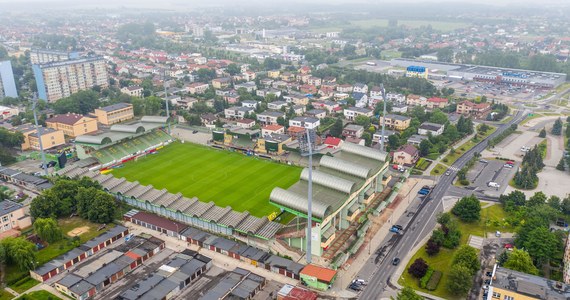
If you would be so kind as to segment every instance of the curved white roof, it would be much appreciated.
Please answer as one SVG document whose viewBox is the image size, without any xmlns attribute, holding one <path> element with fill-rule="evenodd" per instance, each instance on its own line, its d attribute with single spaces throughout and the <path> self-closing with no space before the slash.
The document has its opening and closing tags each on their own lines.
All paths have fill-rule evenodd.
<svg viewBox="0 0 570 300">
<path fill-rule="evenodd" d="M 375 150 L 371 148 L 360 145 L 354 144 L 355 143 L 344 142 L 341 146 L 341 150 L 350 153 L 365 157 L 376 160 L 384 162 L 386 161 L 387 154 L 383 151 Z"/>
<path fill-rule="evenodd" d="M 152 123 L 159 123 L 166 124 L 168 120 L 168 117 L 164 116 L 144 116 L 141 118 L 141 122 Z"/>
<path fill-rule="evenodd" d="M 270 196 L 270 200 L 275 203 L 292 209 L 296 211 L 307 213 L 308 205 L 308 199 L 298 194 L 277 187 L 272 190 Z M 314 200 L 312 203 L 312 215 L 317 218 L 324 219 L 330 212 L 331 208 L 330 206 Z"/>
<path fill-rule="evenodd" d="M 144 132 L 145 130 L 145 128 L 139 124 L 134 124 L 132 125 L 112 125 L 110 128 L 111 131 L 120 132 L 133 133 L 137 133 Z"/>
<path fill-rule="evenodd" d="M 320 165 L 343 173 L 366 179 L 370 176 L 371 169 L 354 164 L 354 163 L 330 156 L 325 155 L 321 156 Z"/>
<path fill-rule="evenodd" d="M 317 170 L 313 170 L 312 175 L 313 183 L 315 183 L 350 195 L 353 191 L 355 186 L 355 183 L 348 180 L 337 177 Z M 302 172 L 300 177 L 302 181 L 303 180 L 308 181 L 309 177 L 309 169 L 305 168 Z"/>
<path fill-rule="evenodd" d="M 95 144 L 107 144 L 112 142 L 111 138 L 107 137 L 103 135 L 95 135 L 97 136 L 91 135 L 81 135 L 77 137 L 76 137 L 75 141 L 80 143 Z"/>
</svg>

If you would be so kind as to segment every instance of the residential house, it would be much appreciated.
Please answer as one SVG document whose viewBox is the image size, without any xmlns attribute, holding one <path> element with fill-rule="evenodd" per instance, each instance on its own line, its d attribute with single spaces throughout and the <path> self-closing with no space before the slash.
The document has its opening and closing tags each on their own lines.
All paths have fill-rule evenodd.
<svg viewBox="0 0 570 300">
<path fill-rule="evenodd" d="M 289 126 L 302 127 L 302 128 L 315 129 L 319 126 L 320 126 L 320 121 L 318 118 L 312 117 L 303 116 L 299 116 L 289 120 Z"/>
<path fill-rule="evenodd" d="M 427 108 L 430 109 L 438 108 L 442 109 L 446 107 L 449 103 L 449 100 L 445 98 L 434 97 L 430 97 L 432 98 L 427 99 Z"/>
<path fill-rule="evenodd" d="M 323 109 L 314 109 L 307 111 L 306 114 L 308 116 L 314 117 L 319 119 L 323 119 L 327 115 L 327 111 Z"/>
<path fill-rule="evenodd" d="M 257 87 L 255 83 L 256 82 L 248 82 L 237 84 L 235 84 L 234 87 L 235 90 L 239 90 L 240 88 L 244 88 L 247 92 L 252 93 L 252 92 L 257 90 Z"/>
<path fill-rule="evenodd" d="M 274 79 L 278 79 L 280 76 L 280 71 L 278 70 L 272 70 L 268 71 L 268 77 Z"/>
<path fill-rule="evenodd" d="M 411 122 L 411 118 L 410 117 L 392 114 L 387 114 L 386 117 L 385 123 L 387 128 L 395 129 L 399 131 L 403 131 L 409 127 Z M 384 117 L 380 115 L 380 120 L 379 122 L 381 126 L 384 122 Z"/>
<path fill-rule="evenodd" d="M 279 117 L 284 118 L 285 118 L 285 113 L 280 111 L 271 111 L 267 110 L 267 111 L 260 113 L 257 114 L 257 121 L 261 123 L 263 125 L 277 125 L 277 121 Z"/>
<path fill-rule="evenodd" d="M 411 136 L 410 136 L 407 141 L 408 144 L 413 144 L 411 145 L 419 146 L 422 141 L 425 140 L 429 139 L 429 137 L 424 135 L 419 135 L 415 134 Z"/>
<path fill-rule="evenodd" d="M 243 78 L 247 81 L 251 81 L 256 79 L 256 73 L 251 71 L 246 71 L 242 73 Z"/>
<path fill-rule="evenodd" d="M 233 91 L 230 91 L 225 95 L 223 97 L 224 100 L 228 102 L 228 104 L 235 104 L 239 102 L 240 96 L 236 91 L 232 90 Z"/>
<path fill-rule="evenodd" d="M 319 89 L 318 93 L 321 97 L 322 98 L 330 98 L 334 97 L 335 89 L 336 91 L 336 86 L 334 85 L 321 85 L 320 89 Z"/>
<path fill-rule="evenodd" d="M 218 89 L 224 89 L 230 86 L 231 82 L 231 79 L 226 77 L 222 78 L 219 78 L 213 79 L 211 83 L 212 83 L 213 88 Z"/>
<path fill-rule="evenodd" d="M 341 101 L 346 99 L 350 97 L 350 94 L 346 93 L 336 93 L 333 95 L 333 99 L 336 101 Z"/>
<path fill-rule="evenodd" d="M 98 129 L 97 123 L 97 119 L 93 118 L 86 117 L 82 115 L 78 114 L 69 113 L 53 116 L 55 117 L 50 118 L 45 121 L 48 128 L 52 128 L 56 130 L 60 130 L 63 131 L 64 135 L 75 138 L 77 136 L 97 131 Z"/>
<path fill-rule="evenodd" d="M 257 109 L 258 103 L 258 101 L 250 100 L 245 100 L 241 102 L 241 103 L 243 107 L 248 107 L 252 108 Z"/>
<path fill-rule="evenodd" d="M 208 90 L 209 86 L 207 83 L 195 82 L 196 83 L 192 83 L 186 87 L 187 91 L 191 94 L 203 94 Z"/>
<path fill-rule="evenodd" d="M 352 93 L 353 89 L 353 86 L 349 84 L 344 84 L 337 86 L 337 91 L 341 93 Z"/>
<path fill-rule="evenodd" d="M 0 120 L 3 120 L 10 119 L 10 118 L 19 114 L 19 110 L 17 107 L 13 107 L 1 106 L 0 104 Z"/>
<path fill-rule="evenodd" d="M 367 107 L 368 105 L 368 97 L 366 94 L 357 92 L 355 92 L 352 94 L 352 98 L 355 99 L 356 104 L 355 105 L 355 106 L 360 108 Z"/>
<path fill-rule="evenodd" d="M 312 103 L 313 107 L 317 108 L 326 109 L 329 113 L 333 113 L 342 110 L 339 103 L 332 101 L 316 101 Z"/>
<path fill-rule="evenodd" d="M 134 115 L 133 105 L 129 103 L 119 103 L 95 109 L 93 113 L 97 118 L 98 122 L 105 125 L 111 125 L 133 119 Z"/>
<path fill-rule="evenodd" d="M 249 129 L 255 126 L 255 120 L 244 118 L 242 119 L 240 119 L 236 120 L 236 125 L 241 128 L 248 129 Z"/>
<path fill-rule="evenodd" d="M 322 81 L 323 84 L 331 85 L 335 85 L 336 83 L 336 79 L 335 77 L 327 76 L 328 77 L 324 77 Z"/>
<path fill-rule="evenodd" d="M 381 140 L 382 134 L 381 130 L 378 130 L 377 132 L 373 134 L 372 138 L 372 142 L 375 143 L 379 143 Z M 395 132 L 391 130 L 386 130 L 388 129 L 384 130 L 384 136 L 383 140 L 385 144 L 388 142 L 388 137 L 391 135 L 395 134 Z"/>
<path fill-rule="evenodd" d="M 293 103 L 297 105 L 307 105 L 309 102 L 309 98 L 305 95 L 300 94 L 296 93 L 292 93 L 283 97 L 285 101 L 289 103 Z"/>
<path fill-rule="evenodd" d="M 262 85 L 266 87 L 268 87 L 272 86 L 273 82 L 273 80 L 269 78 L 265 78 L 260 80 L 261 85 Z"/>
<path fill-rule="evenodd" d="M 306 110 L 306 106 L 302 105 L 294 105 L 289 109 L 292 109 L 295 115 L 300 115 L 304 114 Z"/>
<path fill-rule="evenodd" d="M 470 101 L 464 101 L 456 105 L 457 106 L 456 111 L 458 114 L 462 114 L 467 116 L 471 116 L 478 119 L 485 118 L 487 115 L 491 110 L 491 105 L 488 103 L 474 103 Z"/>
<path fill-rule="evenodd" d="M 433 136 L 437 136 L 442 134 L 444 130 L 444 125 L 435 123 L 428 122 L 424 122 L 419 126 L 418 130 L 418 134 L 423 135 L 427 135 L 431 134 Z"/>
<path fill-rule="evenodd" d="M 261 135 L 263 136 L 275 134 L 285 134 L 285 127 L 281 125 L 267 125 L 263 127 L 262 128 Z"/>
<path fill-rule="evenodd" d="M 230 119 L 243 119 L 245 116 L 250 114 L 254 112 L 254 109 L 249 107 L 240 107 L 232 106 L 234 107 L 226 108 L 224 111 L 225 118 Z"/>
<path fill-rule="evenodd" d="M 32 224 L 31 218 L 25 211 L 24 205 L 10 200 L 4 200 L 0 202 L 0 240 L 6 237 L 12 237 L 19 236 L 20 230 L 30 227 Z"/>
<path fill-rule="evenodd" d="M 345 126 L 342 132 L 343 137 L 347 137 L 360 138 L 364 132 L 364 127 L 359 125 L 353 124 L 349 124 Z"/>
<path fill-rule="evenodd" d="M 186 110 L 190 110 L 194 105 L 195 103 L 199 102 L 199 100 L 195 98 L 188 97 L 184 97 L 177 101 L 176 105 L 181 108 Z"/>
<path fill-rule="evenodd" d="M 300 135 L 304 134 L 306 130 L 305 128 L 298 126 L 289 126 L 287 129 L 287 134 L 292 137 L 293 141 L 294 140 Z"/>
<path fill-rule="evenodd" d="M 387 100 L 396 103 L 405 104 L 406 102 L 406 96 L 402 94 L 394 93 L 388 93 L 386 96 Z"/>
<path fill-rule="evenodd" d="M 420 106 L 424 107 L 427 106 L 427 98 L 426 98 L 422 96 L 410 94 L 410 95 L 407 96 L 406 100 L 406 104 L 412 106 Z"/>
<path fill-rule="evenodd" d="M 304 66 L 302 67 L 297 71 L 301 74 L 310 74 L 311 72 L 311 68 L 308 66 Z"/>
<path fill-rule="evenodd" d="M 392 106 L 392 112 L 397 113 L 401 113 L 403 114 L 408 112 L 408 105 L 400 103 L 397 103 Z"/>
<path fill-rule="evenodd" d="M 373 97 L 377 97 L 381 98 L 382 96 L 382 89 L 378 86 L 373 86 L 370 90 L 370 96 Z"/>
<path fill-rule="evenodd" d="M 343 142 L 343 140 L 339 138 L 330 136 L 328 136 L 325 140 L 323 144 L 327 146 L 325 147 L 332 149 L 336 149 L 340 148 L 340 147 Z"/>
<path fill-rule="evenodd" d="M 281 96 L 282 92 L 279 90 L 271 88 L 267 88 L 269 89 L 256 90 L 256 95 L 262 97 L 266 97 L 270 95 L 274 95 L 277 98 Z"/>
<path fill-rule="evenodd" d="M 354 107 L 351 107 L 344 109 L 344 115 L 346 120 L 352 121 L 356 119 L 356 117 L 362 115 L 362 116 L 371 117 L 373 116 L 373 110 L 366 108 Z"/>
<path fill-rule="evenodd" d="M 288 103 L 284 101 L 272 101 L 274 102 L 267 103 L 267 108 L 273 110 L 281 110 L 282 107 L 287 107 L 288 105 Z"/>
<path fill-rule="evenodd" d="M 213 114 L 211 113 L 205 113 L 200 116 L 202 124 L 206 127 L 209 128 L 215 128 L 215 124 L 218 118 Z"/>
<path fill-rule="evenodd" d="M 368 92 L 368 86 L 365 84 L 359 83 L 355 83 L 353 87 L 353 92 L 356 93 L 360 93 L 367 94 Z"/>
<path fill-rule="evenodd" d="M 314 76 L 310 76 L 307 81 L 308 84 L 316 86 L 320 86 L 322 83 L 322 79 Z"/>
<path fill-rule="evenodd" d="M 281 80 L 289 82 L 295 80 L 296 75 L 290 72 L 283 72 L 279 77 Z"/>
<path fill-rule="evenodd" d="M 415 164 L 419 158 L 419 150 L 415 147 L 409 144 L 404 144 L 406 145 L 401 146 L 395 151 L 393 153 L 393 162 L 400 165 L 406 165 L 410 166 Z"/>
<path fill-rule="evenodd" d="M 300 92 L 305 94 L 309 94 L 313 95 L 317 93 L 318 90 L 316 86 L 309 84 L 304 84 L 299 87 Z"/>
<path fill-rule="evenodd" d="M 121 88 L 121 92 L 130 96 L 133 97 L 143 98 L 143 88 L 139 86 L 127 86 L 129 87 L 125 87 Z"/>
</svg>

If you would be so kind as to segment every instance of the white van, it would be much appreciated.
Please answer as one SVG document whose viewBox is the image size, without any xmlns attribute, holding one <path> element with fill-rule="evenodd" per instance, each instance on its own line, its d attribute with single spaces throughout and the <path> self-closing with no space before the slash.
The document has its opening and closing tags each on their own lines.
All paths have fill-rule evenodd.
<svg viewBox="0 0 570 300">
<path fill-rule="evenodd" d="M 491 187 L 499 188 L 500 186 L 498 183 L 494 182 L 490 182 L 489 181 L 488 186 Z"/>
</svg>

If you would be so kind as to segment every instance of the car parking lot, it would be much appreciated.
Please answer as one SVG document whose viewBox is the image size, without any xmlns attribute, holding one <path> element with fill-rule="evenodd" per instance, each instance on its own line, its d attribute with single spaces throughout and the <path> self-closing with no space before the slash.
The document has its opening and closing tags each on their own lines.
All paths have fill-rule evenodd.
<svg viewBox="0 0 570 300">
<path fill-rule="evenodd" d="M 507 161 L 501 160 L 486 160 L 486 162 L 477 161 L 474 167 L 467 173 L 467 179 L 470 183 L 470 186 L 475 188 L 475 190 L 488 196 L 497 197 L 504 192 L 510 180 L 514 175 L 519 166 L 519 162 L 514 162 L 513 167 L 505 166 Z M 498 183 L 498 187 L 489 186 L 490 182 Z"/>
</svg>

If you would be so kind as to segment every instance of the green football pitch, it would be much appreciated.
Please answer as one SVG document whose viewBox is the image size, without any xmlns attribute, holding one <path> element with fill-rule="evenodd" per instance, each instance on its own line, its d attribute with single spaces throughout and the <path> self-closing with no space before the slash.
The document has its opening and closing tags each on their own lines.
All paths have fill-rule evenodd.
<svg viewBox="0 0 570 300">
<path fill-rule="evenodd" d="M 266 216 L 279 209 L 269 203 L 269 195 L 274 187 L 288 188 L 298 180 L 303 169 L 247 156 L 240 153 L 213 149 L 208 147 L 190 143 L 180 143 L 176 142 L 161 149 L 155 154 L 149 155 L 134 162 L 127 162 L 123 167 L 115 169 L 110 173 L 117 177 L 123 177 L 130 181 L 137 181 L 144 185 L 152 184 L 155 188 L 160 189 L 166 188 L 171 193 L 181 193 L 188 198 L 197 197 L 204 202 L 212 201 L 217 205 L 223 207 L 230 206 L 235 210 L 240 212 L 247 211 L 253 215 L 259 217 Z"/>
</svg>

